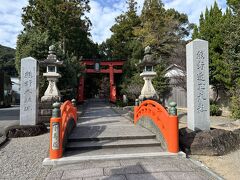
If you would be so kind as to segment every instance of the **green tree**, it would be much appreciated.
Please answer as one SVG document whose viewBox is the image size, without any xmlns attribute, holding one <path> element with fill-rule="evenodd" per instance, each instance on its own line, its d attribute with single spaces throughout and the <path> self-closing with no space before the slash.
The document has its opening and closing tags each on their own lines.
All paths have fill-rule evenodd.
<svg viewBox="0 0 240 180">
<path fill-rule="evenodd" d="M 0 69 L 1 73 L 2 71 L 7 73 L 8 75 L 13 76 L 17 76 L 17 72 L 15 68 L 15 50 L 11 48 L 0 45 Z"/>
<path fill-rule="evenodd" d="M 155 68 L 157 75 L 153 82 L 157 91 L 161 98 L 165 97 L 169 91 L 169 80 L 165 76 L 165 70 L 172 62 L 173 57 L 176 56 L 177 50 L 179 46 L 182 42 L 184 38 L 188 36 L 190 31 L 192 28 L 192 24 L 189 23 L 187 15 L 178 12 L 174 9 L 170 9 L 166 10 L 161 0 L 145 0 L 141 15 L 140 17 L 141 21 L 141 26 L 136 27 L 134 32 L 136 36 L 140 39 L 143 47 L 150 46 L 153 48 L 153 53 L 161 59 L 161 63 Z"/>
<path fill-rule="evenodd" d="M 199 23 L 199 27 L 195 26 L 194 31 L 192 37 L 194 39 L 198 38 L 206 40 L 209 42 L 209 61 L 210 59 L 209 66 L 209 75 L 210 83 L 214 88 L 217 94 L 215 101 L 218 99 L 218 92 L 219 90 L 223 90 L 227 91 L 230 89 L 231 85 L 231 71 L 228 70 L 231 68 L 229 62 L 224 56 L 225 50 L 224 45 L 225 39 L 226 41 L 224 34 L 225 34 L 225 30 L 224 26 L 227 20 L 227 15 L 223 14 L 221 9 L 218 6 L 217 2 L 216 1 L 209 11 L 206 7 L 205 14 L 206 15 L 201 14 L 200 17 Z"/>
<path fill-rule="evenodd" d="M 52 43 L 60 41 L 61 43 L 61 47 L 64 53 L 70 53 L 75 52 L 75 54 L 82 52 L 78 44 L 81 40 L 85 42 L 89 34 L 88 32 L 91 24 L 89 20 L 84 16 L 90 9 L 88 0 L 73 0 L 69 1 L 61 0 L 29 0 L 29 4 L 27 7 L 23 8 L 22 23 L 25 27 L 25 31 L 34 27 L 38 29 L 41 33 L 48 31 L 49 36 L 49 40 Z"/>
<path fill-rule="evenodd" d="M 43 60 L 47 57 L 48 51 L 48 47 L 53 44 L 56 46 L 58 59 L 64 60 L 64 67 L 60 68 L 60 73 L 64 74 L 60 81 L 60 89 L 72 89 L 74 90 L 77 84 L 77 78 L 79 74 L 79 69 L 80 68 L 79 60 L 83 57 L 89 57 L 93 53 L 97 54 L 96 49 L 97 45 L 90 40 L 90 30 L 91 22 L 85 17 L 85 13 L 89 11 L 90 8 L 88 4 L 89 0 L 73 0 L 69 1 L 61 0 L 29 0 L 29 4 L 23 9 L 22 22 L 24 29 L 18 37 L 16 53 L 16 66 L 19 71 L 20 65 L 20 60 L 25 57 L 31 56 L 39 60 Z M 45 84 L 44 82 L 44 78 L 41 77 L 41 85 Z M 77 67 L 76 64 L 79 64 Z"/>
<path fill-rule="evenodd" d="M 227 18 L 226 16 L 225 29 L 225 37 L 226 39 L 224 44 L 226 50 L 224 56 L 225 54 L 225 59 L 229 61 L 229 63 L 231 66 L 230 73 L 231 71 L 231 85 L 232 83 L 231 92 L 231 105 L 230 107 L 234 118 L 240 118 L 240 90 L 239 92 L 240 84 L 240 45 L 239 47 L 240 41 L 240 2 L 236 0 L 228 0 L 227 3 L 229 7 L 226 12 Z"/>
<path fill-rule="evenodd" d="M 113 34 L 112 34 L 111 38 L 106 40 L 106 44 L 108 49 L 111 53 L 109 55 L 113 57 L 128 59 L 131 57 L 132 51 L 134 47 L 132 46 L 135 45 L 131 42 L 137 38 L 133 35 L 134 27 L 138 26 L 140 24 L 140 20 L 136 12 L 137 12 L 137 3 L 133 0 L 128 0 L 127 2 L 128 6 L 128 10 L 127 11 L 116 18 L 116 22 L 110 29 Z"/>
<path fill-rule="evenodd" d="M 31 56 L 39 60 L 43 60 L 47 57 L 48 49 L 48 48 L 51 44 L 52 43 L 47 40 L 49 40 L 49 36 L 48 32 L 45 32 L 41 33 L 40 31 L 33 29 L 31 29 L 26 32 L 22 32 L 22 33 L 18 35 L 18 37 L 16 49 L 16 59 L 15 64 L 19 74 L 20 74 L 20 61 L 21 59 L 26 57 Z"/>
<path fill-rule="evenodd" d="M 138 36 L 142 43 L 143 47 L 150 46 L 153 48 L 154 52 L 166 59 L 171 55 L 172 51 L 177 43 L 188 35 L 193 25 L 189 24 L 187 15 L 180 13 L 173 9 L 166 10 L 163 5 L 163 3 L 159 0 L 145 0 L 141 15 L 141 26 L 135 29 L 135 34 Z"/>
<path fill-rule="evenodd" d="M 138 71 L 137 64 L 142 57 L 143 48 L 141 43 L 138 39 L 134 34 L 135 27 L 139 26 L 141 22 L 139 17 L 137 14 L 137 4 L 135 0 L 127 0 L 127 7 L 128 5 L 127 11 L 122 14 L 116 18 L 116 22 L 111 28 L 112 36 L 99 46 L 101 56 L 105 57 L 126 59 L 126 61 L 123 67 L 123 72 L 122 79 L 119 86 L 122 90 L 121 89 L 122 94 L 128 93 L 130 99 L 135 97 L 130 87 L 132 83 L 136 84 L 135 79 L 136 74 Z"/>
<path fill-rule="evenodd" d="M 164 7 L 162 2 L 158 0 L 145 0 L 143 8 L 140 16 L 136 15 L 137 7 L 136 1 L 132 0 L 128 0 L 128 11 L 116 18 L 116 24 L 111 29 L 114 35 L 99 47 L 105 48 L 105 51 L 101 49 L 102 54 L 108 55 L 111 57 L 115 56 L 123 58 L 127 60 L 124 66 L 124 73 L 121 86 L 122 88 L 122 93 L 127 93 L 132 98 L 136 98 L 136 91 L 140 91 L 138 87 L 142 86 L 139 75 L 141 71 L 138 67 L 139 60 L 143 58 L 143 49 L 148 45 L 152 47 L 154 53 L 158 58 L 162 57 L 162 63 L 156 67 L 157 75 L 156 79 L 153 82 L 160 96 L 165 96 L 165 93 L 169 91 L 168 86 L 168 79 L 164 77 L 164 71 L 168 65 L 173 56 L 173 52 L 177 55 L 173 49 L 179 47 L 178 44 L 181 44 L 184 38 L 189 35 L 190 29 L 193 27 L 189 23 L 186 15 L 180 13 L 173 9 L 166 10 Z"/>
</svg>

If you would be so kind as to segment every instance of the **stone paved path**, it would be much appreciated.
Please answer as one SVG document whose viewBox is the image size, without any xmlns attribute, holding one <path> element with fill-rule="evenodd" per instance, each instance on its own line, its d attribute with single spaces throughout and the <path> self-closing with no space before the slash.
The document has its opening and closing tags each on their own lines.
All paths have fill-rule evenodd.
<svg viewBox="0 0 240 180">
<path fill-rule="evenodd" d="M 201 167 L 195 164 L 188 159 L 182 157 L 176 156 L 170 157 L 163 157 L 139 159 L 116 160 L 112 161 L 88 161 L 76 164 L 67 165 L 61 166 L 57 166 L 52 169 L 48 175 L 46 179 L 48 180 L 57 179 L 79 179 L 98 180 L 102 179 L 109 180 L 169 180 L 208 180 L 221 179 L 217 177 L 212 175 Z"/>
<path fill-rule="evenodd" d="M 78 126 L 73 132 L 69 139 L 74 143 L 70 142 L 70 147 L 77 143 L 75 141 L 84 140 L 85 144 L 91 139 L 90 145 L 95 145 L 96 142 L 103 142 L 97 144 L 102 147 L 100 149 L 74 150 L 67 151 L 64 158 L 75 157 L 87 157 L 96 156 L 100 157 L 99 160 L 82 160 L 73 164 L 71 161 L 62 163 L 52 167 L 46 179 L 98 179 L 131 180 L 151 180 L 164 179 L 168 180 L 172 179 L 181 180 L 194 179 L 198 180 L 203 179 L 220 179 L 220 178 L 187 158 L 176 155 L 172 156 L 141 157 L 135 158 L 121 158 L 120 154 L 118 159 L 116 157 L 112 160 L 102 158 L 106 155 L 118 154 L 145 153 L 160 152 L 163 150 L 158 146 L 150 146 L 142 147 L 138 145 L 137 147 L 132 146 L 130 142 L 142 140 L 145 144 L 147 140 L 152 138 L 153 134 L 149 132 L 145 129 L 134 125 L 128 120 L 116 113 L 107 105 L 101 102 L 91 102 L 80 119 L 79 118 Z M 132 147 L 122 147 L 121 142 L 122 144 L 125 139 L 127 144 L 130 144 Z M 120 145 L 116 146 L 120 139 Z M 113 147 L 108 147 L 113 144 Z"/>
</svg>

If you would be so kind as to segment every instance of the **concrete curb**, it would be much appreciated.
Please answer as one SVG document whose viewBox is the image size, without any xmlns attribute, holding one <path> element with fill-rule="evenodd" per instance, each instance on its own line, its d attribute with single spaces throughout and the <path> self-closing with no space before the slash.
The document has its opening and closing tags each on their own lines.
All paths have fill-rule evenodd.
<svg viewBox="0 0 240 180">
<path fill-rule="evenodd" d="M 11 123 L 13 124 L 0 128 L 0 134 L 4 135 L 2 136 L 7 136 L 7 134 L 8 130 L 12 128 L 13 127 L 19 126 L 19 123 Z"/>
<path fill-rule="evenodd" d="M 14 127 L 20 124 L 16 123 L 11 123 L 13 124 L 3 127 L 0 128 L 0 147 L 4 145 L 7 141 L 8 139 L 7 135 L 8 131 L 11 127 Z"/>
<path fill-rule="evenodd" d="M 156 157 L 163 156 L 182 156 L 182 153 L 177 153 L 161 152 L 157 152 L 155 153 L 144 153 L 126 154 L 120 154 L 106 155 L 88 156 L 82 156 L 76 157 L 78 156 L 72 157 L 63 157 L 59 159 L 55 159 L 45 158 L 43 162 L 43 166 L 53 166 L 60 165 L 75 164 L 81 162 L 87 161 L 102 160 L 116 160 L 123 159 L 142 158 Z"/>
<path fill-rule="evenodd" d="M 0 137 L 0 148 L 2 146 L 7 142 L 8 138 L 4 135 Z"/>
<path fill-rule="evenodd" d="M 214 177 L 219 180 L 224 180 L 221 176 L 214 172 L 213 170 L 209 168 L 199 161 L 194 159 L 188 158 L 190 161 L 201 168 L 206 171 Z"/>
</svg>

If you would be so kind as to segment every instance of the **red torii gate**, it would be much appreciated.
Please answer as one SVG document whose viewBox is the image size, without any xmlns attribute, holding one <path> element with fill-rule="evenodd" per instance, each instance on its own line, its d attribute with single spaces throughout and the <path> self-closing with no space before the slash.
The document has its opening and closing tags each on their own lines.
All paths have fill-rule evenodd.
<svg viewBox="0 0 240 180">
<path fill-rule="evenodd" d="M 81 63 L 82 64 L 86 66 L 86 68 L 83 72 L 87 74 L 90 73 L 100 73 L 109 74 L 110 82 L 110 101 L 112 102 L 116 102 L 116 95 L 117 97 L 116 91 L 116 87 L 114 79 L 114 74 L 119 74 L 123 73 L 122 69 L 123 63 L 124 65 L 124 60 L 110 60 L 112 61 L 106 60 L 97 61 L 99 60 L 84 59 L 86 60 L 82 60 Z M 85 81 L 83 76 L 81 76 L 79 81 L 78 92 L 78 96 L 77 98 L 79 103 L 85 102 L 84 101 L 84 87 Z M 115 69 L 114 66 L 121 66 L 121 69 Z M 100 68 L 103 67 L 105 68 Z"/>
</svg>

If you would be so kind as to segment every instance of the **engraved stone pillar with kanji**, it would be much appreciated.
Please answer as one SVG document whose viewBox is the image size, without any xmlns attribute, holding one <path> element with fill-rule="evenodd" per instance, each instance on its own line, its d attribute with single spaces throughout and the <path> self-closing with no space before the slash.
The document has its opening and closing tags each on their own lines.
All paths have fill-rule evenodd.
<svg viewBox="0 0 240 180">
<path fill-rule="evenodd" d="M 210 122 L 209 99 L 209 62 L 208 45 L 208 41 L 197 39 L 187 44 L 187 52 L 186 50 L 187 58 L 187 114 L 187 125 L 189 129 L 194 130 L 210 130 Z"/>
</svg>

